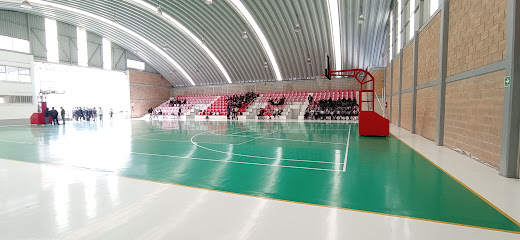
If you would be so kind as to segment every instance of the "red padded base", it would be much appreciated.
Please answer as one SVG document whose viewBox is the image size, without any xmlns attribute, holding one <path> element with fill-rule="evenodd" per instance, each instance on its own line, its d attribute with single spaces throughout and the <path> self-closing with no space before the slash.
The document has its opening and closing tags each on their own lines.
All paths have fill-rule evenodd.
<svg viewBox="0 0 520 240">
<path fill-rule="evenodd" d="M 30 118 L 31 124 L 36 124 L 40 125 L 45 124 L 45 120 L 44 115 L 43 113 L 33 113 Z M 51 121 L 49 116 L 49 122 Z"/>
<path fill-rule="evenodd" d="M 359 134 L 362 136 L 389 136 L 389 120 L 372 111 L 361 111 L 359 114 Z"/>
</svg>

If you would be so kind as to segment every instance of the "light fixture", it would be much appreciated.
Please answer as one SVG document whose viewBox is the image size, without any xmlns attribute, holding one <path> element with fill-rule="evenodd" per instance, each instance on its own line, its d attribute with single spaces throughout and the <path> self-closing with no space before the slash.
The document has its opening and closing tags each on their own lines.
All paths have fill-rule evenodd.
<svg viewBox="0 0 520 240">
<path fill-rule="evenodd" d="M 206 45 L 207 45 L 207 41 L 203 38 L 201 40 L 201 44 Z"/>
<path fill-rule="evenodd" d="M 360 15 L 358 23 L 361 24 L 363 24 L 365 21 L 364 16 L 362 15 Z"/>
<path fill-rule="evenodd" d="M 298 22 L 295 26 L 294 31 L 297 33 L 301 32 L 301 28 Z"/>
<path fill-rule="evenodd" d="M 246 31 L 245 30 L 242 34 L 242 39 L 248 39 L 248 35 Z"/>
<path fill-rule="evenodd" d="M 163 50 L 167 51 L 170 50 L 169 46 L 168 45 L 164 45 L 163 48 Z"/>
<path fill-rule="evenodd" d="M 249 11 L 247 7 L 243 4 L 241 0 L 229 0 L 225 2 L 227 2 L 243 17 L 251 28 L 255 35 L 261 43 L 261 44 L 264 49 L 266 55 L 269 60 L 272 70 L 275 75 L 275 80 L 281 81 L 283 78 L 278 64 L 272 49 L 267 39 L 262 30 L 258 24 L 255 19 Z"/>
<path fill-rule="evenodd" d="M 306 64 L 311 64 L 312 61 L 310 57 L 308 57 L 306 62 L 308 63 Z"/>
<path fill-rule="evenodd" d="M 86 28 L 83 26 L 79 26 L 79 28 L 78 26 L 79 30 L 84 31 L 86 31 Z"/>
<path fill-rule="evenodd" d="M 264 61 L 264 68 L 268 68 L 268 62 L 266 61 Z"/>
<path fill-rule="evenodd" d="M 157 15 L 162 15 L 163 13 L 161 7 L 158 7 L 156 11 Z"/>
<path fill-rule="evenodd" d="M 205 3 L 209 5 L 213 3 L 213 0 L 205 0 Z"/>
<path fill-rule="evenodd" d="M 118 24 L 119 24 L 119 19 L 116 17 L 115 16 L 112 20 L 113 23 Z"/>
<path fill-rule="evenodd" d="M 28 9 L 32 9 L 32 7 L 30 3 L 26 0 L 25 0 L 23 1 L 22 1 L 20 6 L 23 8 Z"/>
</svg>

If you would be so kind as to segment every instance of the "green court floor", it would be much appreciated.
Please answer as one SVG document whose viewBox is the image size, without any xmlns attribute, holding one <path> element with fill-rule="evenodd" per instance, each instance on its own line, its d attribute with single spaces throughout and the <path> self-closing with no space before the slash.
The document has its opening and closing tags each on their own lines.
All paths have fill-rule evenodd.
<svg viewBox="0 0 520 240">
<path fill-rule="evenodd" d="M 65 126 L 22 126 L 0 127 L 0 158 L 37 163 L 49 163 L 78 168 L 115 173 L 122 176 L 268 198 L 429 220 L 516 232 L 520 232 L 520 227 L 492 206 L 395 137 L 384 138 L 359 137 L 357 124 L 338 123 L 224 122 L 185 122 L 107 121 L 103 123 L 69 123 Z"/>
</svg>

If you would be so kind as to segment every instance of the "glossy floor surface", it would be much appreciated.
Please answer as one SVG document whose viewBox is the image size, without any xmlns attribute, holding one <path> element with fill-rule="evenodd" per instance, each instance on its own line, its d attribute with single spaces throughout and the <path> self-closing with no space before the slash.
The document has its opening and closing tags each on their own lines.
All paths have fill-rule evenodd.
<svg viewBox="0 0 520 240">
<path fill-rule="evenodd" d="M 520 228 L 515 220 L 439 168 L 395 137 L 383 138 L 358 137 L 356 124 L 338 123 L 283 123 L 255 122 L 251 123 L 223 122 L 167 122 L 121 121 L 102 123 L 70 123 L 65 126 L 17 126 L 0 128 L 0 158 L 27 162 L 38 163 L 40 171 L 36 175 L 41 189 L 50 186 L 53 191 L 49 204 L 54 206 L 37 211 L 24 205 L 38 206 L 38 195 L 27 196 L 26 191 L 33 191 L 10 183 L 21 181 L 25 178 L 24 169 L 30 174 L 29 167 L 21 167 L 12 161 L 0 160 L 0 194 L 0 223 L 0 232 L 18 234 L 13 228 L 32 215 L 54 215 L 53 222 L 62 228 L 46 235 L 72 237 L 70 227 L 95 224 L 89 222 L 104 215 L 105 210 L 110 212 L 122 207 L 117 204 L 122 192 L 119 184 L 109 182 L 122 182 L 117 176 L 122 176 L 228 192 L 222 193 L 159 184 L 156 188 L 178 188 L 193 192 L 197 197 L 183 199 L 179 194 L 158 198 L 156 194 L 145 193 L 141 196 L 151 196 L 158 201 L 172 202 L 171 209 L 183 206 L 171 219 L 177 219 L 170 226 L 186 224 L 184 219 L 192 217 L 190 212 L 208 198 L 197 195 L 209 195 L 233 199 L 251 199 L 250 197 L 230 194 L 235 193 L 257 197 L 254 212 L 247 215 L 247 219 L 264 215 L 264 204 L 271 206 L 272 199 L 317 205 L 312 206 L 278 201 L 275 205 L 284 204 L 312 209 L 319 208 L 339 218 L 349 210 L 347 215 L 367 215 L 393 219 L 400 223 L 439 222 L 444 225 L 453 224 L 467 226 L 459 228 L 477 227 L 512 232 L 519 232 Z M 110 216 L 123 221 L 134 216 L 130 211 L 123 214 L 119 210 Z M 156 230 L 164 237 L 176 232 L 162 225 Z M 243 226 L 245 232 L 234 233 L 237 238 L 257 236 Z M 99 173 L 101 177 L 92 177 L 86 186 L 82 175 L 88 176 Z M 132 189 L 130 182 L 140 182 L 125 178 L 125 187 Z M 258 222 L 253 221 L 249 227 L 255 229 Z M 78 217 L 70 211 L 84 212 Z M 209 216 L 220 210 L 209 210 Z M 347 228 L 356 226 L 345 222 Z M 137 199 L 140 194 L 130 194 Z M 78 175 L 71 172 L 86 172 Z M 238 205 L 236 211 L 241 211 Z"/>
</svg>

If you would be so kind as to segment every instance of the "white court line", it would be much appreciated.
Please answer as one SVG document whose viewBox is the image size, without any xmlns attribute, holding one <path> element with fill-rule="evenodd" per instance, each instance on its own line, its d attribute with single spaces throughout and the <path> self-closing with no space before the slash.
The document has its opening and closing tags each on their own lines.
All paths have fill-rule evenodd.
<svg viewBox="0 0 520 240">
<path fill-rule="evenodd" d="M 22 125 L 6 125 L 0 126 L 1 127 L 8 127 L 23 126 L 30 126 L 33 124 L 26 124 Z M 33 125 L 37 126 L 39 126 L 41 125 L 35 124 Z"/>
<path fill-rule="evenodd" d="M 346 147 L 345 158 L 343 166 L 343 172 L 347 171 L 346 170 L 347 161 L 348 157 L 349 144 L 350 136 L 351 125 L 349 125 L 349 127 L 348 138 Z"/>
<path fill-rule="evenodd" d="M 272 132 L 264 134 L 263 134 L 259 137 L 254 138 L 250 140 L 237 144 L 235 145 L 240 145 L 245 143 L 253 141 L 263 137 L 264 136 L 269 135 L 273 133 L 275 133 L 275 131 L 273 130 L 271 130 Z"/>
<path fill-rule="evenodd" d="M 334 144 L 345 145 L 346 143 L 327 142 L 315 141 L 299 140 L 293 139 L 289 139 L 271 138 L 261 137 L 259 138 L 265 139 L 283 141 L 289 141 L 304 142 L 313 143 L 330 144 Z M 230 135 L 212 134 L 218 136 L 235 137 L 241 137 L 245 138 L 248 137 L 252 137 L 250 136 Z M 211 133 L 213 133 L 212 131 Z M 256 135 L 258 135 L 257 133 Z M 218 144 L 217 142 L 216 144 Z"/>
<path fill-rule="evenodd" d="M 315 170 L 328 171 L 337 172 L 340 170 L 330 169 L 312 168 L 306 167 L 288 166 L 276 164 L 277 165 L 271 164 L 254 163 L 248 162 L 244 162 L 229 160 L 221 160 L 209 159 L 199 158 L 189 157 L 175 156 L 169 155 L 155 154 L 145 153 L 131 152 L 129 153 L 135 154 L 146 155 L 157 156 L 175 158 L 181 158 L 197 160 L 208 161 L 218 162 L 235 163 L 240 164 L 259 165 L 263 166 L 280 167 L 293 168 L 298 169 Z"/>
<path fill-rule="evenodd" d="M 253 158 L 257 158 L 273 160 L 287 161 L 304 162 L 318 163 L 329 164 L 344 164 L 342 163 L 329 162 L 319 161 L 310 160 L 290 159 L 281 159 L 268 157 L 258 156 L 254 156 L 229 152 L 225 152 L 205 147 L 201 146 L 192 140 L 197 136 L 209 132 L 204 132 L 195 135 L 191 138 L 191 142 L 198 147 L 211 151 L 225 154 L 229 154 L 233 155 L 238 156 Z"/>
</svg>

